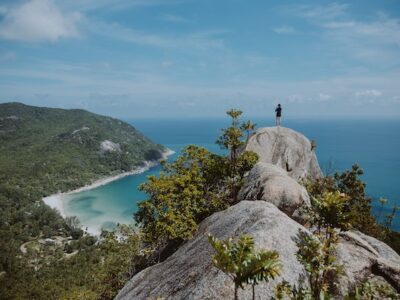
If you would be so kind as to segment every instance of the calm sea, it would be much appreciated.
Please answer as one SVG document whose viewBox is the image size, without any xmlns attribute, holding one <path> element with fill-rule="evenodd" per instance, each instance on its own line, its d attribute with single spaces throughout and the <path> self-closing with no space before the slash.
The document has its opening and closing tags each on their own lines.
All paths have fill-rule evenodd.
<svg viewBox="0 0 400 300">
<path fill-rule="evenodd" d="M 376 215 L 379 210 L 376 200 L 380 197 L 389 198 L 389 202 L 383 211 L 382 215 L 389 213 L 390 209 L 396 202 L 400 205 L 400 120 L 298 120 L 288 121 L 282 124 L 304 134 L 310 139 L 315 139 L 317 143 L 317 154 L 321 167 L 325 173 L 349 169 L 355 163 L 359 164 L 364 170 L 363 180 L 367 183 L 367 192 L 374 200 L 373 204 Z M 132 215 L 136 210 L 138 201 L 146 199 L 146 195 L 138 191 L 138 186 L 145 181 L 148 175 L 156 174 L 161 170 L 157 167 L 139 175 L 129 176 L 94 189 L 70 196 L 66 202 L 66 215 L 76 215 L 84 226 L 109 229 L 114 227 L 116 223 L 129 223 L 133 221 Z M 154 141 L 164 145 L 178 153 L 169 159 L 174 159 L 181 149 L 187 144 L 197 144 L 217 153 L 223 153 L 215 143 L 221 129 L 227 125 L 227 120 L 210 119 L 204 120 L 196 119 L 192 120 L 141 120 L 129 121 L 132 125 Z M 273 125 L 272 120 L 253 120 L 261 127 Z M 400 213 L 398 213 L 393 228 L 400 231 Z"/>
</svg>

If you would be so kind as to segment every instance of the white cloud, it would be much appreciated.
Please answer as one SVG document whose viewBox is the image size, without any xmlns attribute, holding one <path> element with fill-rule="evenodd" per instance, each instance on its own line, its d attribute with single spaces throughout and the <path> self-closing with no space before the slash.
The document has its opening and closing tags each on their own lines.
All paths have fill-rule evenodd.
<svg viewBox="0 0 400 300">
<path fill-rule="evenodd" d="M 292 34 L 296 33 L 296 31 L 293 27 L 285 25 L 282 26 L 273 28 L 273 31 L 278 34 Z"/>
<path fill-rule="evenodd" d="M 332 99 L 333 97 L 331 95 L 320 93 L 318 99 L 323 102 L 324 101 L 328 101 Z"/>
<path fill-rule="evenodd" d="M 323 25 L 334 33 L 336 33 L 336 38 L 340 37 L 347 40 L 350 39 L 355 39 L 362 40 L 371 44 L 389 45 L 393 45 L 400 46 L 400 20 L 383 16 L 378 20 L 370 23 L 362 22 L 351 21 L 343 22 L 330 22 Z"/>
<path fill-rule="evenodd" d="M 381 91 L 374 89 L 369 90 L 359 91 L 355 92 L 355 96 L 358 97 L 378 97 L 382 96 L 383 93 Z"/>
<path fill-rule="evenodd" d="M 291 13 L 303 18 L 320 30 L 321 41 L 320 45 L 327 48 L 326 52 L 330 52 L 333 48 L 335 53 L 341 53 L 342 58 L 345 57 L 382 68 L 392 67 L 400 63 L 399 51 L 400 43 L 400 19 L 396 18 L 392 18 L 383 13 L 377 13 L 374 18 L 360 20 L 353 17 L 347 11 L 348 5 L 335 3 L 324 6 L 291 6 Z"/>
<path fill-rule="evenodd" d="M 125 11 L 132 8 L 140 7 L 144 7 L 173 4 L 179 3 L 186 0 L 55 0 L 60 7 L 64 7 L 69 9 L 73 9 L 77 7 L 83 11 L 95 11 L 105 9 L 109 11 Z"/>
<path fill-rule="evenodd" d="M 0 38 L 4 39 L 28 42 L 51 41 L 56 41 L 62 38 L 71 38 L 78 37 L 79 33 L 77 27 L 77 22 L 83 17 L 78 13 L 64 13 L 59 8 L 52 0 L 31 0 L 20 5 L 10 9 L 6 12 L 3 20 L 0 25 Z"/>
<path fill-rule="evenodd" d="M 312 20 L 327 20 L 334 19 L 338 17 L 343 16 L 347 13 L 348 4 L 338 3 L 333 3 L 326 5 L 295 5 L 286 10 L 293 14 Z"/>
</svg>

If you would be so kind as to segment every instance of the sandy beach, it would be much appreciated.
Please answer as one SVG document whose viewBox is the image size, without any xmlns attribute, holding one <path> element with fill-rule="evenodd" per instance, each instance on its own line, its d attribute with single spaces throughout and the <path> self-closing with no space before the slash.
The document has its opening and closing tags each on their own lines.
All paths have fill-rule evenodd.
<svg viewBox="0 0 400 300">
<path fill-rule="evenodd" d="M 122 173 L 112 176 L 97 180 L 90 184 L 74 190 L 62 193 L 54 194 L 43 198 L 44 203 L 52 208 L 56 209 L 61 215 L 64 218 L 68 216 L 66 213 L 64 206 L 65 198 L 69 195 L 93 189 L 100 186 L 107 184 L 111 182 L 127 176 L 140 174 L 159 164 L 160 161 L 145 161 L 143 166 L 137 168 L 131 171 Z M 173 150 L 167 149 L 163 154 L 162 160 L 167 158 L 175 153 Z M 92 234 L 98 233 L 98 230 L 87 230 Z"/>
</svg>

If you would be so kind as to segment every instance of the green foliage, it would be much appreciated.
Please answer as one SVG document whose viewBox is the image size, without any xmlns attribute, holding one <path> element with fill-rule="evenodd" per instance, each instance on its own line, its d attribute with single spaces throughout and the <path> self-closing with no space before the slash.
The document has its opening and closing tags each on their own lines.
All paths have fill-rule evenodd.
<svg viewBox="0 0 400 300">
<path fill-rule="evenodd" d="M 307 233 L 299 231 L 297 242 L 298 250 L 296 254 L 298 260 L 304 267 L 307 273 L 308 285 L 301 284 L 297 287 L 291 285 L 285 281 L 279 284 L 275 290 L 275 295 L 277 299 L 284 299 L 286 295 L 291 299 L 331 299 L 333 290 L 335 289 L 335 284 L 336 276 L 342 272 L 342 267 L 336 263 L 336 259 L 334 254 L 338 239 L 337 235 L 332 228 L 329 235 L 316 234 L 310 235 Z"/>
<path fill-rule="evenodd" d="M 396 216 L 397 209 L 393 208 L 390 214 L 386 214 L 383 225 L 378 224 L 371 211 L 371 199 L 365 196 L 365 185 L 359 177 L 364 173 L 357 165 L 353 165 L 351 170 L 346 171 L 342 173 L 336 173 L 332 176 L 327 176 L 312 180 L 307 180 L 304 184 L 312 200 L 321 198 L 324 194 L 329 192 L 334 193 L 338 191 L 348 198 L 347 204 L 343 207 L 343 216 L 346 216 L 346 222 L 349 227 L 356 229 L 366 234 L 374 237 L 383 241 L 393 248 L 396 252 L 400 253 L 400 233 L 392 231 L 390 228 L 393 221 Z M 379 199 L 380 207 L 378 214 L 379 219 L 382 215 L 383 206 L 387 203 L 387 199 Z M 311 210 L 310 215 L 312 224 L 317 224 L 321 222 L 315 219 L 315 214 Z M 315 210 L 318 211 L 318 206 Z"/>
<path fill-rule="evenodd" d="M 382 230 L 376 222 L 371 212 L 371 199 L 365 196 L 365 183 L 360 178 L 363 172 L 358 165 L 353 165 L 351 170 L 344 171 L 343 173 L 336 173 L 332 176 L 327 176 L 311 181 L 306 182 L 305 185 L 311 198 L 321 198 L 325 192 L 336 192 L 338 191 L 346 196 L 348 200 L 343 208 L 343 212 L 346 216 L 348 224 L 353 228 L 372 236 L 378 237 L 382 235 Z"/>
<path fill-rule="evenodd" d="M 226 208 L 227 204 L 219 195 L 223 181 L 223 173 L 221 170 L 223 162 L 221 158 L 211 153 L 206 149 L 195 146 L 188 146 L 183 150 L 182 154 L 177 160 L 172 163 L 163 163 L 163 170 L 159 177 L 153 176 L 148 176 L 148 181 L 140 186 L 140 190 L 144 191 L 149 195 L 149 199 L 140 203 L 135 218 L 142 230 L 144 237 L 144 241 L 152 245 L 159 245 L 163 246 L 166 242 L 177 239 L 185 240 L 190 239 L 197 228 L 197 224 L 203 219 L 216 211 Z"/>
<path fill-rule="evenodd" d="M 390 229 L 398 211 L 400 211 L 400 207 L 396 206 L 398 205 L 393 206 L 393 207 L 391 212 L 385 216 L 385 220 L 383 224 L 384 228 L 385 226 L 386 231 L 390 231 Z"/>
<path fill-rule="evenodd" d="M 365 184 L 360 178 L 363 174 L 363 170 L 357 165 L 353 165 L 351 170 L 346 171 L 340 174 L 338 173 L 334 174 L 334 178 L 336 183 L 337 189 L 342 193 L 349 197 L 349 201 L 347 205 L 346 204 L 346 209 L 349 213 L 349 218 L 351 223 L 353 227 L 361 231 L 366 229 L 366 225 L 369 229 L 371 226 L 371 222 L 375 225 L 375 221 L 372 215 L 371 210 L 371 198 L 366 197 L 365 190 Z"/>
<path fill-rule="evenodd" d="M 349 213 L 346 209 L 349 199 L 347 196 L 337 191 L 338 192 L 325 192 L 320 196 L 315 197 L 311 197 L 311 202 L 312 206 L 308 213 L 312 224 L 317 226 L 320 233 L 322 227 L 333 229 L 331 228 L 336 228 L 344 230 L 348 229 L 350 225 L 348 224 L 349 217 Z"/>
<path fill-rule="evenodd" d="M 227 111 L 227 115 L 231 117 L 231 124 L 227 129 L 222 129 L 222 133 L 216 143 L 223 149 L 229 150 L 229 157 L 227 161 L 227 175 L 226 182 L 230 190 L 231 203 L 237 203 L 237 195 L 243 183 L 243 178 L 246 172 L 250 170 L 257 161 L 259 156 L 256 153 L 248 151 L 242 151 L 249 137 L 250 132 L 254 130 L 256 125 L 249 121 L 240 124 L 240 118 L 243 111 L 232 109 Z M 244 131 L 247 131 L 247 139 L 244 141 Z"/>
<path fill-rule="evenodd" d="M 56 248 L 52 252 L 41 258 L 35 269 L 31 267 L 31 259 L 25 256 L 18 258 L 18 262 L 13 271 L 0 278 L 0 293 L 2 299 L 109 299 L 113 299 L 121 288 L 132 276 L 138 263 L 142 260 L 140 253 L 141 244 L 140 237 L 133 229 L 127 226 L 122 226 L 115 232 L 104 233 L 102 239 L 96 244 L 92 237 L 88 236 L 80 238 L 78 249 L 75 253 L 67 256 L 62 249 Z M 55 254 L 60 252 L 61 256 Z M 46 252 L 42 251 L 41 256 Z"/>
<path fill-rule="evenodd" d="M 332 288 L 333 281 L 332 280 L 336 274 L 340 273 L 343 268 L 335 263 L 336 259 L 334 253 L 338 238 L 334 230 L 331 230 L 329 237 L 326 237 L 322 235 L 309 235 L 303 232 L 299 232 L 299 238 L 297 244 L 299 249 L 296 256 L 300 263 L 302 263 L 309 276 L 308 280 L 310 285 L 312 295 L 317 299 L 322 295 L 327 296 L 330 288 Z"/>
<path fill-rule="evenodd" d="M 257 153 L 246 151 L 239 153 L 240 148 L 244 146 L 243 131 L 240 127 L 240 121 L 241 111 L 233 109 L 226 113 L 233 119 L 230 127 L 225 129 L 217 142 L 220 146 L 230 151 L 229 157 L 216 155 L 203 148 L 192 145 L 186 147 L 179 158 L 172 163 L 163 163 L 163 172 L 158 176 L 149 176 L 147 182 L 141 185 L 140 189 L 149 195 L 149 199 L 140 203 L 135 218 L 143 232 L 145 242 L 159 250 L 170 242 L 177 242 L 190 239 L 195 231 L 200 221 L 215 212 L 224 209 L 236 199 L 236 195 L 243 183 L 244 176 L 254 165 L 258 161 Z M 249 122 L 242 127 L 250 131 L 255 125 Z"/>
<path fill-rule="evenodd" d="M 85 185 L 99 178 L 124 171 L 129 171 L 143 163 L 142 161 L 159 159 L 164 148 L 153 143 L 130 125 L 119 120 L 95 114 L 82 110 L 69 110 L 33 107 L 17 103 L 0 104 L 0 182 L 15 186 L 28 186 L 42 196 L 48 195 L 60 191 L 68 191 Z M 106 140 L 119 144 L 121 151 L 107 152 L 101 151 L 100 143 Z"/>
<path fill-rule="evenodd" d="M 256 126 L 256 124 L 249 120 L 247 121 L 242 123 L 241 128 L 241 129 L 247 133 L 246 141 L 248 141 L 250 137 L 250 134 L 255 130 Z"/>
<path fill-rule="evenodd" d="M 97 283 L 97 290 L 100 295 L 98 298 L 103 299 L 114 299 L 114 298 L 118 292 L 135 273 L 139 261 L 140 263 L 139 253 L 141 246 L 141 240 L 139 235 L 135 233 L 134 229 L 132 227 L 125 225 L 120 225 L 116 231 L 103 233 L 103 239 L 99 246 L 99 251 L 104 259 L 101 264 L 100 269 L 96 275 Z"/>
<path fill-rule="evenodd" d="M 358 287 L 356 288 L 354 293 L 347 296 L 345 300 L 373 300 L 378 299 L 400 299 L 400 294 L 396 293 L 394 289 L 386 283 L 382 283 L 376 282 L 372 280 L 367 280 Z"/>
<path fill-rule="evenodd" d="M 80 187 L 102 177 L 130 170 L 141 165 L 143 161 L 159 159 L 164 148 L 153 143 L 128 124 L 112 118 L 101 116 L 81 110 L 68 110 L 32 107 L 17 103 L 0 104 L 0 275 L 0 294 L 2 299 L 46 299 L 71 298 L 68 293 L 89 299 L 101 293 L 92 284 L 101 265 L 99 259 L 107 260 L 106 256 L 111 252 L 99 250 L 93 237 L 84 236 L 76 219 L 70 218 L 64 221 L 58 213 L 42 202 L 41 197 L 60 191 L 66 191 Z M 57 238 L 64 239 L 71 235 L 73 240 L 59 246 L 38 244 L 45 238 Z M 100 143 L 108 139 L 120 145 L 120 151 L 109 152 L 101 151 Z M 27 253 L 22 253 L 20 247 L 25 242 L 28 246 Z"/>
<path fill-rule="evenodd" d="M 213 265 L 225 273 L 233 280 L 235 288 L 235 299 L 237 299 L 237 292 L 238 288 L 244 289 L 244 284 L 251 284 L 253 287 L 253 300 L 254 298 L 254 286 L 263 281 L 268 281 L 277 277 L 280 272 L 279 254 L 275 251 L 270 251 L 262 250 L 258 252 L 255 251 L 254 241 L 252 237 L 247 235 L 241 235 L 236 243 L 231 239 L 228 239 L 221 241 L 209 234 L 209 242 L 216 252 L 212 259 Z"/>
</svg>

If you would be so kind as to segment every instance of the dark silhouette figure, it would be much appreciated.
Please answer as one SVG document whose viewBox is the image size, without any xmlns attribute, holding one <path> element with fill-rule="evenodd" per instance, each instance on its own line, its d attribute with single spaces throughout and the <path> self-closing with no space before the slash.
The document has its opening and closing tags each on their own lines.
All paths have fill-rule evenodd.
<svg viewBox="0 0 400 300">
<path fill-rule="evenodd" d="M 281 116 L 282 108 L 280 104 L 279 103 L 275 110 L 276 114 L 276 126 L 280 126 L 281 120 Z"/>
</svg>

